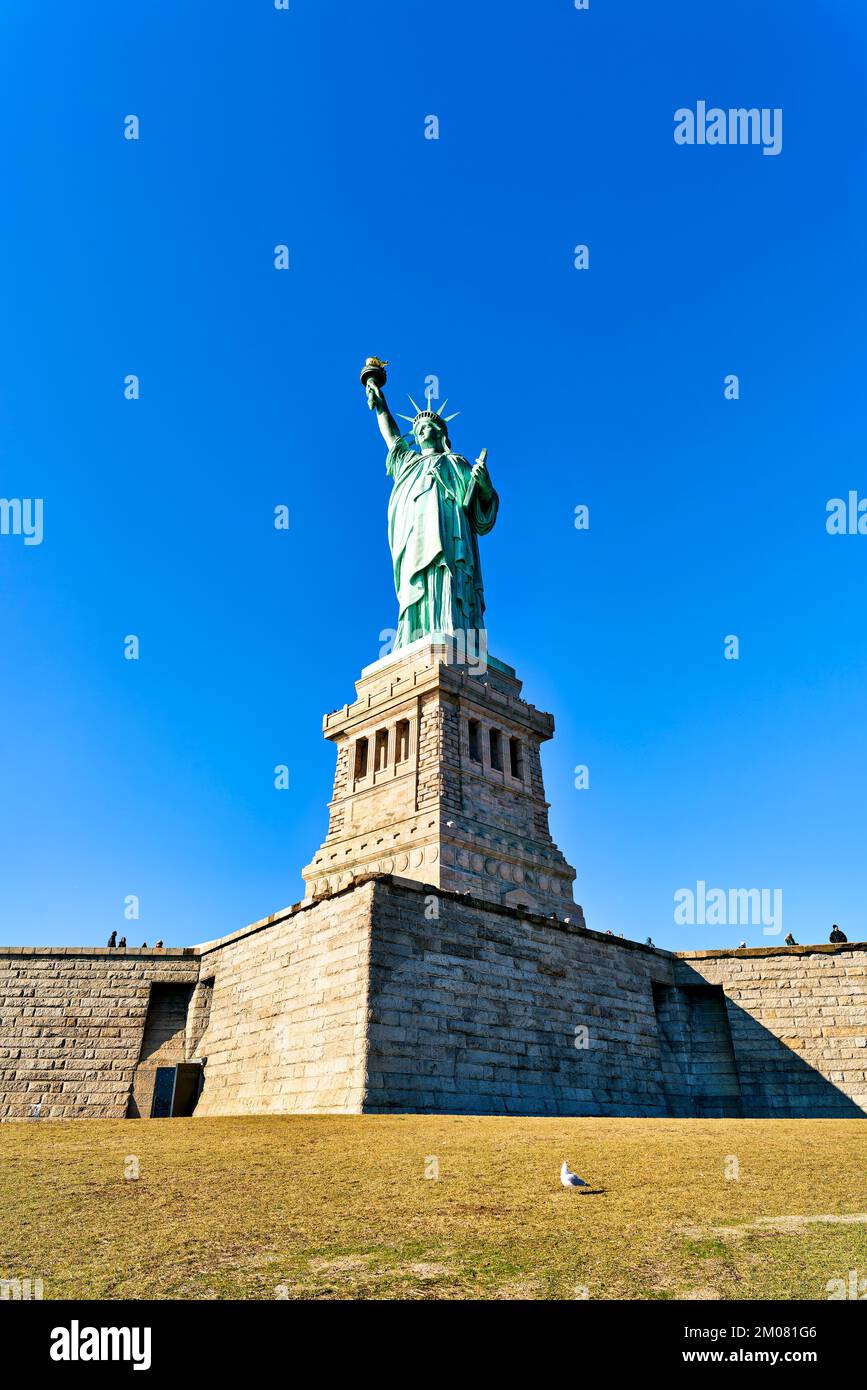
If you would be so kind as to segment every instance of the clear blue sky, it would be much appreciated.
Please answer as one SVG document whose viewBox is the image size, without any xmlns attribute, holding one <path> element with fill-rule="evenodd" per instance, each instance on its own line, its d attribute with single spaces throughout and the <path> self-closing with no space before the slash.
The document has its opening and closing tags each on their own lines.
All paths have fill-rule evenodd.
<svg viewBox="0 0 867 1390">
<path fill-rule="evenodd" d="M 683 949 L 762 940 L 761 929 L 675 927 L 672 894 L 685 885 L 782 888 L 785 925 L 802 941 L 824 940 L 834 919 L 854 938 L 867 937 L 865 576 L 867 537 L 828 537 L 825 501 L 867 487 L 864 269 L 867 11 L 857 0 L 728 0 L 727 4 L 597 0 L 583 13 L 566 1 L 292 0 L 288 14 L 265 0 L 156 0 L 133 6 L 18 1 L 0 17 L 0 496 L 44 498 L 44 544 L 1 536 L 0 940 L 15 944 L 102 944 L 111 929 L 182 945 L 222 935 L 302 897 L 300 871 L 324 836 L 335 754 L 320 734 L 322 712 L 341 706 L 396 615 L 386 535 L 385 455 L 357 379 L 365 355 L 388 357 L 394 405 L 435 372 L 454 409 L 453 444 L 472 459 L 484 445 L 502 503 L 496 531 L 482 543 L 491 651 L 519 668 L 528 700 L 554 713 L 558 732 L 543 753 L 554 835 L 574 866 L 589 925 Z M 698 102 L 784 109 L 784 150 L 675 146 L 672 113 Z M 125 634 L 141 636 L 141 661 L 123 660 Z M 290 531 L 273 530 L 273 507 L 290 503 Z M 723 400 L 723 377 L 740 375 L 741 400 Z M 141 921 L 123 921 L 126 895 L 140 895 Z M 273 246 L 287 243 L 292 269 L 274 271 Z M 141 400 L 123 400 L 126 374 L 141 376 Z M 575 244 L 590 245 L 590 271 L 573 269 Z M 723 660 L 725 635 L 740 636 L 741 660 Z M 290 790 L 273 789 L 275 764 L 290 765 Z M 141 140 L 123 139 L 125 115 L 140 116 Z M 577 503 L 590 505 L 590 531 L 573 529 Z M 590 766 L 590 790 L 574 790 L 575 764 Z M 439 141 L 423 138 L 428 114 L 440 117 Z"/>
</svg>

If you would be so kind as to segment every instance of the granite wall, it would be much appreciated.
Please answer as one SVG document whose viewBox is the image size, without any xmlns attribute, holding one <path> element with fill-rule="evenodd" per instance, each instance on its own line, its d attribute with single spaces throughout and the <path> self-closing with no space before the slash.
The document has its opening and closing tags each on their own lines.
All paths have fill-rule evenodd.
<svg viewBox="0 0 867 1390">
<path fill-rule="evenodd" d="M 134 950 L 121 952 L 94 948 L 0 948 L 0 1119 L 30 1119 L 37 1104 L 40 1118 L 126 1117 L 143 1044 L 152 983 L 195 986 L 199 975 L 199 960 L 194 950 Z"/>
<path fill-rule="evenodd" d="M 671 954 L 544 916 L 381 874 L 303 903 L 216 942 L 179 952 L 0 948 L 0 1118 L 60 1118 L 149 1115 L 156 1067 L 204 1058 L 204 1085 L 196 1115 L 310 1112 L 411 1111 L 585 1115 L 862 1116 L 867 1110 L 867 945 L 759 948 L 747 951 Z"/>
<path fill-rule="evenodd" d="M 370 881 L 319 902 L 306 902 L 228 938 L 199 948 L 202 981 L 212 981 L 209 1019 L 197 1049 L 206 1060 L 204 1090 L 195 1112 L 200 1116 L 281 1112 L 360 1111 L 363 1097 L 366 1042 L 368 956 L 375 885 Z"/>
<path fill-rule="evenodd" d="M 723 990 L 736 1062 L 744 1114 L 752 1117 L 804 1115 L 839 1118 L 867 1113 L 867 943 L 834 946 L 772 947 L 732 952 L 683 953 L 676 962 L 675 979 L 683 988 L 710 982 Z"/>
<path fill-rule="evenodd" d="M 381 880 L 376 884 L 375 919 L 370 965 L 370 1012 L 365 1111 L 423 1110 L 531 1114 L 614 1114 L 667 1115 L 651 982 L 671 982 L 673 958 L 662 952 L 456 894 L 426 892 L 422 885 Z"/>
</svg>

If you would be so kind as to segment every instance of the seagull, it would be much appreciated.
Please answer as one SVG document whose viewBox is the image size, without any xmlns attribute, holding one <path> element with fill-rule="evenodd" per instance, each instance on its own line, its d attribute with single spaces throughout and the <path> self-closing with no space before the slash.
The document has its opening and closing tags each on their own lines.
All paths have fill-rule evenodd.
<svg viewBox="0 0 867 1390">
<path fill-rule="evenodd" d="M 571 1171 L 566 1160 L 564 1160 L 560 1172 L 560 1178 L 561 1184 L 565 1187 L 589 1187 L 589 1184 Z"/>
</svg>

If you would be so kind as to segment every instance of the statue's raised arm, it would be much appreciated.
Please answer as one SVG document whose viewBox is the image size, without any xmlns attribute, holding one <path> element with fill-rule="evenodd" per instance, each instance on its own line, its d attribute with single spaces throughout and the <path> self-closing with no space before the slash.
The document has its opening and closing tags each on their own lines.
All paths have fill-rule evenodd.
<svg viewBox="0 0 867 1390">
<path fill-rule="evenodd" d="M 361 374 L 361 379 L 365 387 L 369 409 L 376 411 L 377 423 L 389 452 L 401 436 L 401 432 L 387 405 L 382 388 L 386 379 L 385 368 L 387 363 L 375 358 L 368 358 Z"/>
</svg>

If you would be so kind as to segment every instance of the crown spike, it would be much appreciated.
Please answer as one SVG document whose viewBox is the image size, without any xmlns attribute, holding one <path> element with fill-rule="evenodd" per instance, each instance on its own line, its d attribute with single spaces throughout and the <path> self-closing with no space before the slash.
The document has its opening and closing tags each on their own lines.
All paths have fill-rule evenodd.
<svg viewBox="0 0 867 1390">
<path fill-rule="evenodd" d="M 444 421 L 447 423 L 457 417 L 461 412 L 459 411 L 451 414 L 451 415 L 443 417 Z"/>
<path fill-rule="evenodd" d="M 396 412 L 399 418 L 404 420 L 412 424 L 414 419 L 414 418 L 401 413 L 402 412 Z"/>
<path fill-rule="evenodd" d="M 410 394 L 408 397 L 413 407 L 417 414 L 422 413 L 420 408 L 414 400 Z"/>
</svg>

